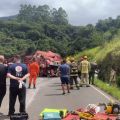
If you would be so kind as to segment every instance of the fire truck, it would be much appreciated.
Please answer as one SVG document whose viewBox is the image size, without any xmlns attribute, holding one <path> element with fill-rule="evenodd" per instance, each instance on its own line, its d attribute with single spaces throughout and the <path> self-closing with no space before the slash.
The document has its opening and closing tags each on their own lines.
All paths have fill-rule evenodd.
<svg viewBox="0 0 120 120">
<path fill-rule="evenodd" d="M 51 51 L 46 51 L 48 52 L 44 51 L 38 51 L 40 50 L 36 51 L 33 55 L 27 56 L 25 56 L 24 61 L 29 67 L 29 65 L 33 57 L 35 57 L 37 61 L 40 66 L 40 74 L 38 75 L 42 76 L 53 77 L 58 76 L 58 68 L 60 64 L 62 59 L 60 55 Z"/>
</svg>

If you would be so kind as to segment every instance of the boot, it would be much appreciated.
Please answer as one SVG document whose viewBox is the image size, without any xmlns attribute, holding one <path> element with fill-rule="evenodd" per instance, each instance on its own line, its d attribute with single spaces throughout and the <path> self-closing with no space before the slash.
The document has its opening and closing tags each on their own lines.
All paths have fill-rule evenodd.
<svg viewBox="0 0 120 120">
<path fill-rule="evenodd" d="M 35 83 L 33 88 L 36 89 L 36 86 Z"/>
<path fill-rule="evenodd" d="M 79 87 L 79 86 L 76 86 L 77 90 L 81 89 Z"/>
<path fill-rule="evenodd" d="M 32 84 L 29 84 L 28 89 L 30 89 L 31 85 Z"/>
</svg>

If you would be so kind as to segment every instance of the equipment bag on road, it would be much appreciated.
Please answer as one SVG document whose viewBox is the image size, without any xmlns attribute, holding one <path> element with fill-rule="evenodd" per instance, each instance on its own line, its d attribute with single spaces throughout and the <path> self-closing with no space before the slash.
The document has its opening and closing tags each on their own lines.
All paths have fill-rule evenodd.
<svg viewBox="0 0 120 120">
<path fill-rule="evenodd" d="M 16 113 L 10 116 L 10 120 L 28 120 L 28 114 L 26 113 Z"/>
<path fill-rule="evenodd" d="M 41 120 L 61 120 L 60 114 L 57 112 L 45 112 L 43 115 L 43 119 Z"/>
<path fill-rule="evenodd" d="M 64 118 L 61 120 L 80 120 L 79 116 L 76 114 L 69 114 Z"/>
</svg>

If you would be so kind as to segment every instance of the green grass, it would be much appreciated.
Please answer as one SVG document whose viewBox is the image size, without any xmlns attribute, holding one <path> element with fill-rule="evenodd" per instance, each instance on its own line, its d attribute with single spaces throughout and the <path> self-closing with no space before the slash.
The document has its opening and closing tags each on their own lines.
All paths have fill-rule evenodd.
<svg viewBox="0 0 120 120">
<path fill-rule="evenodd" d="M 120 88 L 113 86 L 109 86 L 108 83 L 102 81 L 97 79 L 96 81 L 95 79 L 95 85 L 104 91 L 112 96 L 118 100 L 120 100 Z"/>
<path fill-rule="evenodd" d="M 113 53 L 116 55 L 114 56 L 120 57 L 120 35 L 117 36 L 117 37 L 112 40 L 108 43 L 106 43 L 103 45 L 95 48 L 89 49 L 79 53 L 79 54 L 74 55 L 74 58 L 77 60 L 79 60 L 80 57 L 86 55 L 88 56 L 89 61 L 96 60 L 98 64 L 102 62 L 100 61 L 103 61 L 109 53 Z M 99 80 L 96 80 L 95 83 L 97 87 L 98 87 L 112 96 L 119 100 L 120 100 L 120 88 L 116 87 L 110 86 L 106 83 Z"/>
<path fill-rule="evenodd" d="M 74 56 L 75 59 L 78 60 L 79 60 L 80 57 L 86 55 L 88 56 L 89 60 L 96 60 L 98 62 L 102 61 L 107 55 L 109 53 L 116 50 L 118 47 L 120 50 L 120 39 L 119 38 L 115 38 L 110 42 L 105 44 L 99 47 L 94 48 L 86 50 L 75 55 Z"/>
</svg>

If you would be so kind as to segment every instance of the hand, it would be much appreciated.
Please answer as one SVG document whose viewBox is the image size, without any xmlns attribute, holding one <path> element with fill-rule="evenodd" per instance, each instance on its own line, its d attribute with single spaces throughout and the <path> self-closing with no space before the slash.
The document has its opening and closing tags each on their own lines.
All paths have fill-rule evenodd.
<svg viewBox="0 0 120 120">
<path fill-rule="evenodd" d="M 16 76 L 16 80 L 20 81 L 19 80 L 22 78 L 17 77 Z"/>
</svg>

